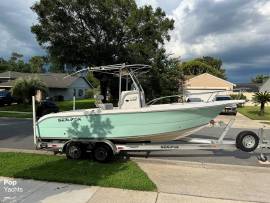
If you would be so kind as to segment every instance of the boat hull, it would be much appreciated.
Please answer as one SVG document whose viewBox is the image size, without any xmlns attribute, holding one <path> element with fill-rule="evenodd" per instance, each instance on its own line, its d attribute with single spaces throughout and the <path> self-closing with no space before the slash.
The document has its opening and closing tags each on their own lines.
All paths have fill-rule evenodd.
<svg viewBox="0 0 270 203">
<path fill-rule="evenodd" d="M 105 139 L 123 141 L 161 141 L 172 140 L 189 135 L 189 132 L 201 126 L 208 124 L 210 120 L 216 117 L 221 112 L 225 105 L 220 105 L 218 106 L 212 106 L 197 108 L 158 111 L 138 112 L 116 113 L 107 114 L 97 113 L 97 111 L 93 111 L 92 113 L 80 113 L 80 115 L 68 116 L 55 114 L 38 122 L 37 127 L 37 134 L 39 138 L 44 139 Z"/>
</svg>

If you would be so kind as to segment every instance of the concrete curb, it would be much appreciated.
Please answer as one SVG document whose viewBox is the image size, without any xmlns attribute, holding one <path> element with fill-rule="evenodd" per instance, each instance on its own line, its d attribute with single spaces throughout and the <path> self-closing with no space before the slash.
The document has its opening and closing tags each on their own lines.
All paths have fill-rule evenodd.
<svg viewBox="0 0 270 203">
<path fill-rule="evenodd" d="M 270 171 L 270 166 L 264 165 L 260 167 L 254 166 L 246 166 L 236 165 L 220 164 L 210 163 L 198 162 L 194 162 L 170 160 L 164 160 L 152 158 L 143 158 L 131 157 L 132 160 L 139 163 L 145 163 L 154 164 L 171 165 L 187 167 L 202 168 L 211 169 L 230 170 L 234 170 L 246 172 L 250 171 L 254 172 L 263 173 L 269 173 Z"/>
</svg>

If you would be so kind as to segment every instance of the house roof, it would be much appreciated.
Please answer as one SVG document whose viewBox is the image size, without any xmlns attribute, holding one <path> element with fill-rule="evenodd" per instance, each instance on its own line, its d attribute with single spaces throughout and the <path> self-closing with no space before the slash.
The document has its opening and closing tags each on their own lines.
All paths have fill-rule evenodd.
<svg viewBox="0 0 270 203">
<path fill-rule="evenodd" d="M 8 71 L 0 73 L 0 78 L 7 79 L 15 79 L 19 77 L 23 77 L 27 74 L 27 75 L 32 74 L 34 73 L 26 73 L 25 73 L 13 71 Z"/>
<path fill-rule="evenodd" d="M 208 73 L 204 73 L 199 75 L 193 76 L 195 75 L 190 75 L 186 76 L 188 81 L 189 79 L 190 81 L 194 79 L 199 78 L 203 76 L 207 76 L 212 77 L 225 83 L 227 83 L 231 85 L 235 86 L 237 85 L 226 80 L 220 78 Z"/>
<path fill-rule="evenodd" d="M 92 86 L 89 82 L 85 77 L 76 76 L 72 76 L 64 77 L 68 75 L 64 73 L 24 73 L 11 71 L 7 71 L 7 72 L 0 73 L 0 79 L 10 79 L 9 81 L 0 83 L 0 87 L 12 87 L 14 83 L 16 78 L 39 77 L 47 86 L 49 88 L 67 88 L 75 81 L 80 78 L 84 79 L 88 84 L 90 86 Z"/>
<path fill-rule="evenodd" d="M 270 78 L 268 78 L 262 85 L 260 88 L 260 92 L 266 92 L 264 91 L 270 92 Z"/>
<path fill-rule="evenodd" d="M 259 84 L 251 83 L 237 83 L 236 85 L 236 89 L 241 90 L 243 90 L 249 92 L 258 92 L 259 90 Z"/>
</svg>

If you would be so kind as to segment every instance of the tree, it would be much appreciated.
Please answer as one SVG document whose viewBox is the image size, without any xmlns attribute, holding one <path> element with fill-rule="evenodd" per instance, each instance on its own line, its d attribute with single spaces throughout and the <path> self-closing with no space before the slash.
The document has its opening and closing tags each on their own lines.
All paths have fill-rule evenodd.
<svg viewBox="0 0 270 203">
<path fill-rule="evenodd" d="M 90 82 L 94 89 L 95 88 L 99 88 L 100 87 L 100 83 L 99 80 L 94 77 L 93 72 L 89 72 L 86 77 L 86 79 Z"/>
<path fill-rule="evenodd" d="M 11 69 L 12 71 L 23 72 L 29 73 L 31 72 L 31 68 L 29 64 L 24 62 L 23 60 L 17 60 L 19 61 L 15 64 L 14 64 L 12 69 Z"/>
<path fill-rule="evenodd" d="M 31 68 L 31 72 L 34 73 L 39 73 L 43 72 L 43 65 L 45 64 L 45 60 L 44 57 L 40 56 L 34 56 L 29 60 L 29 64 Z"/>
<path fill-rule="evenodd" d="M 11 56 L 8 62 L 10 68 L 9 69 L 10 71 L 25 72 L 30 72 L 30 68 L 31 69 L 29 64 L 24 62 L 23 57 L 23 55 L 16 52 L 13 52 L 11 55 Z"/>
<path fill-rule="evenodd" d="M 10 59 L 10 62 L 17 62 L 17 61 L 22 59 L 23 55 L 19 53 L 16 52 L 12 52 Z"/>
<path fill-rule="evenodd" d="M 218 77 L 222 77 L 222 74 L 218 71 L 212 67 L 207 64 L 204 63 L 196 60 L 190 60 L 192 61 L 184 62 L 181 67 L 185 75 L 199 75 L 205 73 L 209 73 Z"/>
<path fill-rule="evenodd" d="M 30 78 L 20 78 L 16 79 L 11 91 L 12 91 L 12 95 L 22 100 L 24 104 L 25 103 L 30 103 L 31 101 L 31 97 L 35 95 L 36 95 L 37 90 L 39 90 L 43 92 L 46 92 L 47 90 L 45 83 L 44 83 L 38 78 L 32 78 L 28 77 Z"/>
<path fill-rule="evenodd" d="M 64 72 L 64 70 L 63 65 L 61 65 L 57 58 L 58 57 L 50 56 L 48 58 L 49 65 L 50 63 L 49 70 L 49 71 L 55 73 L 59 73 Z"/>
<path fill-rule="evenodd" d="M 10 70 L 12 67 L 8 62 L 9 61 L 7 61 L 2 58 L 0 58 L 0 73 L 3 72 Z"/>
<path fill-rule="evenodd" d="M 222 61 L 219 59 L 209 56 L 203 56 L 202 58 L 198 58 L 194 59 L 197 60 L 209 65 L 210 66 L 218 70 L 221 70 L 222 68 Z"/>
<path fill-rule="evenodd" d="M 212 57 L 208 56 L 202 58 L 198 58 L 185 62 L 182 63 L 181 68 L 184 74 L 187 75 L 198 75 L 204 73 L 209 73 L 218 77 L 223 78 L 221 79 L 226 79 L 225 70 L 221 68 L 222 64 L 222 62 L 220 59 L 216 59 Z"/>
<path fill-rule="evenodd" d="M 181 79 L 183 79 L 183 74 L 180 68 L 179 67 L 179 60 L 175 58 L 169 58 L 169 57 L 165 55 L 165 50 L 159 50 L 159 51 L 156 55 L 153 61 L 153 66 L 148 73 L 140 76 L 140 78 L 141 82 L 146 94 L 146 100 L 151 100 L 158 97 L 163 96 L 174 95 L 179 94 L 181 86 L 180 83 L 181 83 Z"/>
<path fill-rule="evenodd" d="M 23 55 L 16 52 L 13 52 L 10 57 L 7 61 L 2 58 L 0 58 L 0 72 L 9 71 L 13 71 L 30 73 L 39 73 L 43 71 L 43 65 L 48 62 L 45 56 L 34 56 L 30 59 L 28 63 L 24 62 L 23 57 Z"/>
<path fill-rule="evenodd" d="M 79 67 L 97 65 L 95 66 L 119 63 L 139 63 L 152 64 L 157 53 L 161 50 L 165 40 L 171 39 L 168 32 L 173 29 L 174 21 L 167 18 L 165 13 L 160 8 L 154 9 L 150 6 L 146 6 L 138 8 L 134 0 L 105 0 L 101 1 L 97 0 L 54 0 L 41 0 L 33 5 L 32 9 L 37 13 L 39 23 L 30 28 L 35 35 L 40 45 L 47 49 L 51 57 L 57 60 L 62 68 L 64 63 Z M 112 77 L 105 76 L 102 74 L 94 74 L 101 82 L 101 93 L 105 95 L 109 85 L 113 85 L 116 83 Z M 114 96 L 119 95 L 114 92 Z M 111 91 L 114 88 L 110 87 Z"/>
<path fill-rule="evenodd" d="M 257 74 L 255 78 L 251 78 L 252 83 L 259 84 L 261 84 L 269 78 L 269 75 L 267 75 L 259 74 L 258 76 Z"/>
<path fill-rule="evenodd" d="M 255 103 L 259 103 L 260 105 L 260 115 L 262 115 L 263 116 L 265 112 L 265 103 L 266 105 L 269 101 L 270 103 L 270 93 L 265 91 L 266 92 L 259 92 L 255 93 L 254 97 L 253 95 L 253 100 Z"/>
</svg>

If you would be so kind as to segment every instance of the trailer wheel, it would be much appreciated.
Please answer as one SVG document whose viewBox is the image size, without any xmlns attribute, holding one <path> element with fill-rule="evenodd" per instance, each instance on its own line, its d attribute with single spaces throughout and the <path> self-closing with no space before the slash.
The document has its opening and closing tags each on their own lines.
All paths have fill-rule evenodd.
<svg viewBox="0 0 270 203">
<path fill-rule="evenodd" d="M 76 160 L 81 158 L 83 153 L 81 146 L 78 143 L 72 142 L 68 144 L 66 148 L 66 156 L 68 159 L 72 159 Z"/>
<path fill-rule="evenodd" d="M 238 134 L 236 140 L 236 147 L 241 150 L 245 152 L 251 152 L 255 150 L 258 146 L 259 142 L 259 138 L 256 133 L 255 133 L 251 131 L 243 131 Z"/>
<path fill-rule="evenodd" d="M 106 144 L 97 144 L 94 149 L 93 152 L 93 156 L 94 160 L 98 161 L 99 162 L 104 163 L 108 162 L 112 159 L 113 155 L 112 149 Z"/>
</svg>

